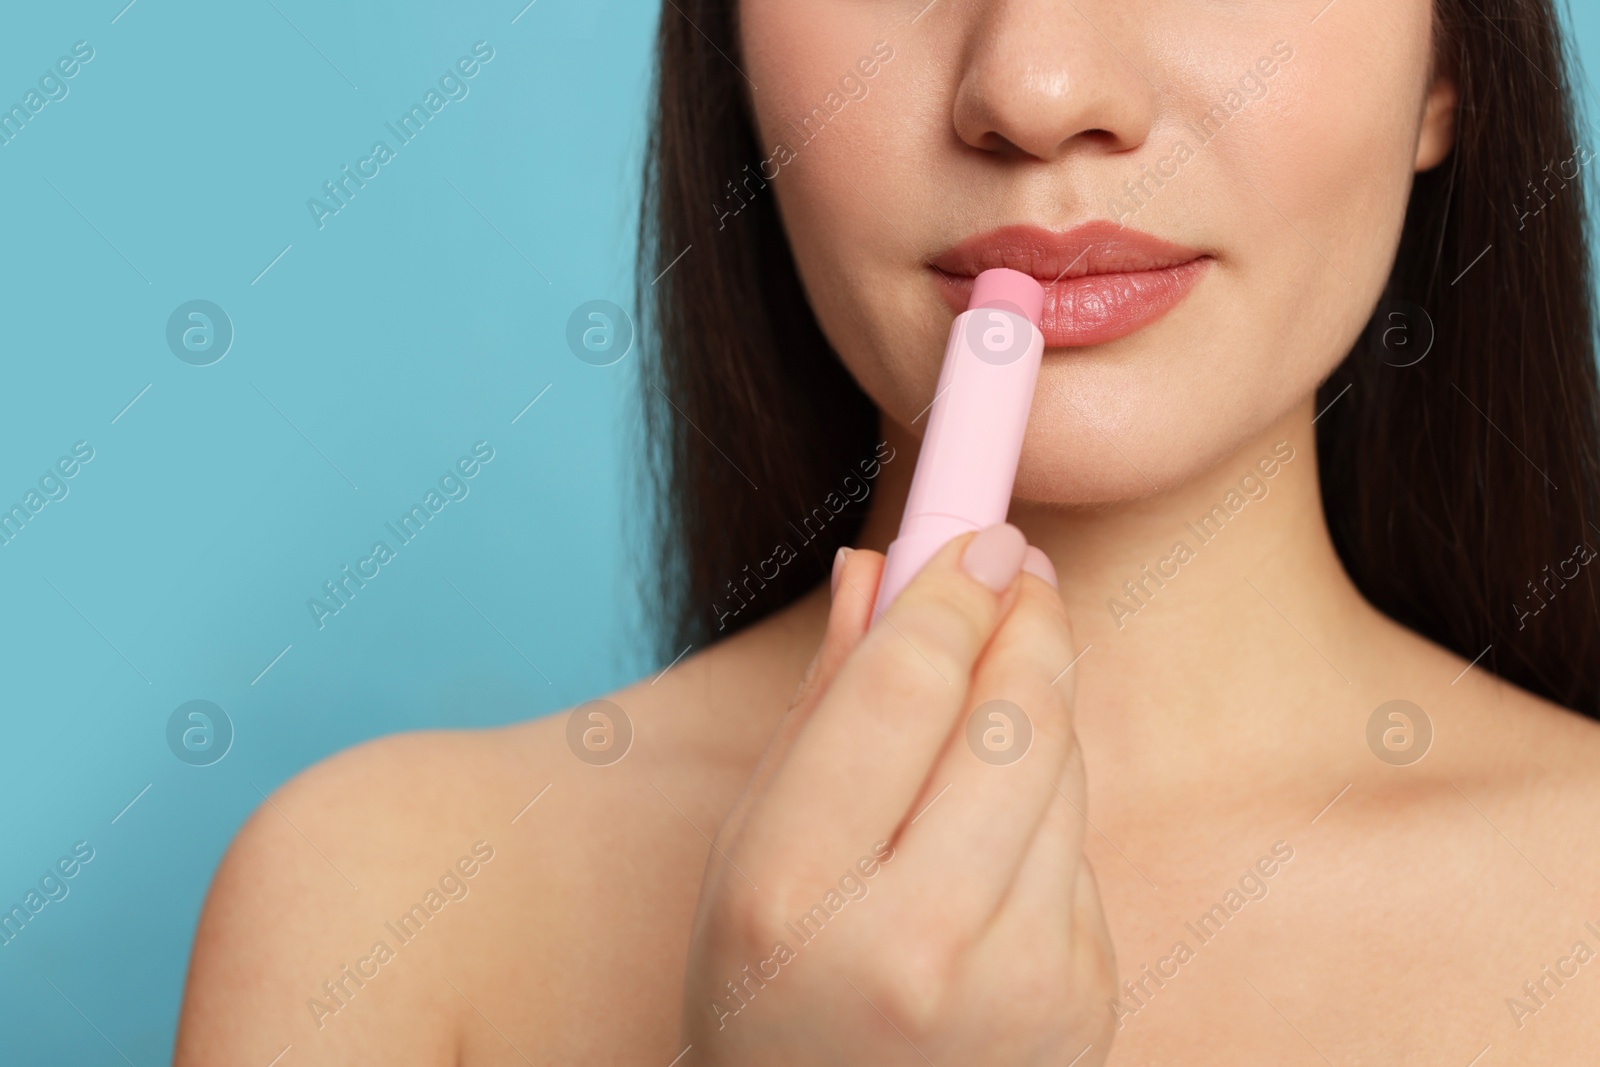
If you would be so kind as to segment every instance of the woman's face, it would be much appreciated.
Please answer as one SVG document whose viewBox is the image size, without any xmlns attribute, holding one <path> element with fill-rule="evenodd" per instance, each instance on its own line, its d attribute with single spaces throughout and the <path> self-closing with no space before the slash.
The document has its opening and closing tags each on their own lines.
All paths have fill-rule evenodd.
<svg viewBox="0 0 1600 1067">
<path fill-rule="evenodd" d="M 1431 0 L 1072 0 L 741 0 L 741 60 L 757 125 L 766 190 L 746 178 L 745 197 L 775 195 L 804 286 L 825 334 L 884 415 L 919 435 L 935 389 L 949 324 L 978 270 L 1002 265 L 1032 273 L 1047 285 L 1045 354 L 1016 486 L 1020 498 L 1078 503 L 1125 499 L 1177 484 L 1225 459 L 1300 403 L 1348 352 L 1379 298 L 1396 250 L 1413 173 L 1437 164 L 1449 151 L 1455 91 L 1446 81 L 1430 82 Z"/>
</svg>

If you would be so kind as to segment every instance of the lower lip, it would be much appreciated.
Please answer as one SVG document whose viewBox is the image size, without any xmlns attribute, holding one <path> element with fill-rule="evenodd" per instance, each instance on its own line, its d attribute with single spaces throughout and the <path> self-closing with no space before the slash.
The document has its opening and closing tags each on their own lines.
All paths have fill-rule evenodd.
<svg viewBox="0 0 1600 1067">
<path fill-rule="evenodd" d="M 1186 297 L 1211 264 L 1211 257 L 1202 257 L 1176 266 L 1154 270 L 1100 274 L 1046 283 L 1041 328 L 1047 348 L 1080 347 L 1107 343 L 1129 335 L 1162 317 Z M 939 285 L 952 310 L 959 314 L 967 309 L 974 283 L 973 277 L 952 275 L 940 271 Z"/>
</svg>

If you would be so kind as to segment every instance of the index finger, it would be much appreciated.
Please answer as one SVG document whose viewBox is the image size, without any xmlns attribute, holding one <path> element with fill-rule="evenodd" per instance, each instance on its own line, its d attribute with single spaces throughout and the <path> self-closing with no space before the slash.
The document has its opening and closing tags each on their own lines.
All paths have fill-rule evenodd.
<svg viewBox="0 0 1600 1067">
<path fill-rule="evenodd" d="M 792 745 L 766 793 L 751 812 L 750 825 L 761 828 L 747 846 L 782 848 L 789 858 L 810 857 L 832 864 L 839 854 L 855 854 L 891 837 L 919 792 L 965 704 L 974 666 L 1009 605 L 1027 541 L 1016 527 L 1004 524 L 957 538 L 945 545 L 905 588 L 847 658 Z"/>
</svg>

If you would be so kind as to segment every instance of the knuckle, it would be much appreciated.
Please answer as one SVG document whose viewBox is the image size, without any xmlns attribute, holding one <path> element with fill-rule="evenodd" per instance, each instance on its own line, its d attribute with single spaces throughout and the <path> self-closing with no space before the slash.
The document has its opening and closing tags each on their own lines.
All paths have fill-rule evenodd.
<svg viewBox="0 0 1600 1067">
<path fill-rule="evenodd" d="M 1062 671 L 1073 661 L 1076 654 L 1069 636 L 1056 619 L 1027 610 L 1019 603 L 983 654 L 979 670 L 985 686 L 997 690 L 1030 710 L 1036 708 L 1049 718 L 1060 718 L 1067 707 L 1066 698 L 1071 686 L 1063 686 Z"/>
<path fill-rule="evenodd" d="M 1035 613 L 1020 603 L 984 652 L 978 671 L 984 687 L 1019 704 L 1032 714 L 1037 711 L 1045 729 L 1062 730 L 1070 727 L 1072 681 L 1062 677 L 1064 669 L 1073 663 L 1076 654 L 1069 636 L 1057 618 Z"/>
<path fill-rule="evenodd" d="M 723 911 L 724 919 L 723 927 L 725 935 L 741 954 L 749 956 L 763 955 L 778 941 L 783 940 L 788 916 L 785 906 L 787 893 L 758 893 L 742 885 L 738 888 L 730 887 L 725 896 Z"/>
<path fill-rule="evenodd" d="M 970 665 L 984 645 L 993 629 L 996 608 L 992 598 L 978 593 L 971 581 L 953 575 L 937 574 L 907 588 L 891 607 L 886 620 L 920 650 L 932 658 L 937 655 L 952 667 Z"/>
<path fill-rule="evenodd" d="M 931 939 L 919 939 L 902 946 L 870 981 L 875 993 L 873 997 L 876 1006 L 895 1027 L 913 1039 L 933 1033 L 945 1015 L 950 995 L 956 984 L 956 956 Z"/>
<path fill-rule="evenodd" d="M 1005 626 L 1015 628 L 1031 648 L 1044 657 L 1052 659 L 1065 655 L 1069 660 L 1074 650 L 1074 643 L 1064 603 L 1040 580 L 1025 582 Z"/>
<path fill-rule="evenodd" d="M 948 684 L 964 685 L 972 667 L 972 661 L 952 650 L 951 645 L 932 639 L 916 627 L 906 631 L 886 634 L 881 655 L 872 665 L 871 672 L 877 691 L 892 700 L 908 701 L 917 705 L 946 688 Z"/>
</svg>

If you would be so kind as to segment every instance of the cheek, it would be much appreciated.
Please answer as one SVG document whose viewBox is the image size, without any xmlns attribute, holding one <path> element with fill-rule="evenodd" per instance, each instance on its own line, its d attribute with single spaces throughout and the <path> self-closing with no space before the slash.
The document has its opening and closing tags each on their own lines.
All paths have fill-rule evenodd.
<svg viewBox="0 0 1600 1067">
<path fill-rule="evenodd" d="M 833 138 L 834 119 L 841 120 L 864 101 L 851 99 L 846 85 L 854 85 L 856 93 L 874 93 L 882 77 L 863 78 L 857 64 L 871 55 L 874 42 L 884 39 L 889 23 L 870 6 L 838 0 L 799 4 L 770 0 L 746 0 L 740 7 L 741 49 L 759 148 L 766 154 L 781 141 L 804 153 L 826 150 Z M 801 147 L 820 130 L 827 130 L 828 136 Z"/>
<path fill-rule="evenodd" d="M 1411 187 L 1429 44 L 1430 6 L 1411 0 L 1339 0 L 1349 8 L 1314 25 L 1281 34 L 1295 53 L 1269 82 L 1269 94 L 1252 108 L 1240 139 L 1218 156 L 1227 176 L 1242 192 L 1237 204 L 1253 223 L 1256 282 L 1268 292 L 1299 292 L 1302 298 L 1276 300 L 1278 311 L 1297 317 L 1307 316 L 1335 338 L 1353 339 L 1385 284 L 1397 248 Z"/>
<path fill-rule="evenodd" d="M 1260 308 L 1259 321 L 1244 328 L 1244 338 L 1258 355 L 1260 386 L 1279 397 L 1306 393 L 1336 367 L 1359 337 L 1387 283 L 1400 240 L 1413 181 L 1417 134 L 1427 66 L 1427 15 L 1417 19 L 1419 4 L 1357 1 L 1350 13 L 1374 28 L 1357 31 L 1354 18 L 1320 27 L 1324 32 L 1295 42 L 1295 57 L 1281 70 L 1266 103 L 1272 105 L 1247 149 L 1228 163 L 1256 187 L 1240 183 L 1253 204 L 1255 262 L 1241 276 L 1250 286 L 1240 297 Z"/>
<path fill-rule="evenodd" d="M 1218 242 L 1218 261 L 1189 304 L 1121 350 L 1122 358 L 1047 365 L 1041 376 L 1016 491 L 1028 500 L 1115 499 L 1186 479 L 1232 454 L 1303 401 L 1346 355 L 1370 317 L 1391 270 L 1407 208 L 1427 66 L 1429 10 L 1412 0 L 1339 0 L 1340 22 L 1330 15 L 1311 30 L 1297 20 L 1264 21 L 1236 34 L 1202 37 L 1199 24 L 1189 27 L 1190 41 L 1206 40 L 1210 48 L 1167 57 L 1166 70 L 1185 117 L 1202 115 L 1283 39 L 1294 51 L 1265 82 L 1266 93 L 1244 105 L 1140 215 L 1137 225 L 1160 232 L 1197 224 Z M 1193 126 L 1176 117 L 1151 135 L 1159 157 L 1176 138 L 1194 138 Z"/>
<path fill-rule="evenodd" d="M 926 359 L 895 369 L 885 357 L 907 348 L 920 354 L 943 343 L 935 324 L 940 308 L 919 277 L 908 282 L 891 269 L 917 253 L 916 205 L 937 203 L 938 162 L 930 147 L 949 126 L 948 105 L 938 97 L 927 37 L 919 40 L 905 10 L 847 0 L 821 0 L 798 5 L 786 0 L 746 0 L 740 10 L 745 72 L 758 88 L 749 94 L 764 175 L 776 173 L 765 195 L 773 196 L 809 302 L 825 335 L 866 391 L 882 404 L 923 406 L 922 391 L 930 384 L 912 377 Z M 909 321 L 928 334 L 907 340 L 903 333 Z M 842 84 L 853 77 L 859 99 L 852 99 Z M 870 77 L 861 71 L 862 60 L 872 60 Z"/>
</svg>

